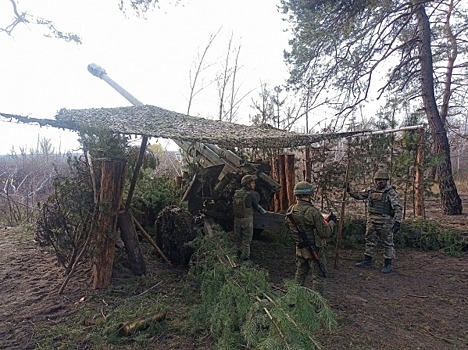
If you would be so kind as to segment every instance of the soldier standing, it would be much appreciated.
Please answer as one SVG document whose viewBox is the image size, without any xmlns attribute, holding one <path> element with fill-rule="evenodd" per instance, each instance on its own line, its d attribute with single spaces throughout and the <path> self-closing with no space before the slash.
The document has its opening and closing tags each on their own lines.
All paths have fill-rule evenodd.
<svg viewBox="0 0 468 350">
<path fill-rule="evenodd" d="M 255 191 L 257 176 L 255 175 L 245 175 L 241 180 L 241 189 L 236 191 L 233 198 L 234 220 L 234 231 L 239 240 L 239 245 L 238 254 L 241 260 L 250 260 L 250 249 L 253 236 L 253 211 L 256 210 L 262 213 L 267 213 L 259 204 L 259 194 Z"/>
<path fill-rule="evenodd" d="M 364 260 L 355 264 L 358 267 L 368 267 L 372 266 L 372 260 L 375 255 L 378 239 L 380 239 L 384 247 L 384 266 L 380 271 L 384 273 L 389 273 L 392 269 L 392 262 L 395 257 L 393 235 L 400 230 L 402 218 L 402 210 L 398 195 L 394 188 L 387 183 L 389 177 L 386 172 L 380 170 L 375 173 L 374 177 L 375 185 L 363 192 L 352 192 L 347 184 L 347 191 L 351 197 L 360 200 L 368 200 L 367 213 L 367 220 L 365 237 L 366 245 Z"/>
<path fill-rule="evenodd" d="M 296 247 L 296 263 L 295 282 L 300 285 L 304 285 L 308 273 L 312 268 L 313 278 L 313 288 L 318 292 L 323 293 L 324 279 L 313 257 L 309 247 L 313 248 L 317 254 L 321 262 L 326 266 L 325 248 L 326 244 L 326 238 L 330 237 L 336 222 L 336 216 L 332 214 L 325 220 L 320 211 L 312 205 L 313 185 L 305 181 L 301 181 L 296 184 L 294 188 L 294 194 L 296 198 L 296 204 L 290 206 L 287 211 L 286 218 L 286 226 L 298 234 L 295 235 Z M 305 232 L 306 236 L 299 236 L 298 230 Z M 293 222 L 287 218 L 291 215 L 293 218 Z M 297 227 L 290 226 L 296 222 Z"/>
</svg>

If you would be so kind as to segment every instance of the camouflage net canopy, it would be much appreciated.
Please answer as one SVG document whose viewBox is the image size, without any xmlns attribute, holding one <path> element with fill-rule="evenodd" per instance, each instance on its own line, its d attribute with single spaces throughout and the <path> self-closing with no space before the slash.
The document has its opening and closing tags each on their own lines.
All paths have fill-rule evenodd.
<svg viewBox="0 0 468 350">
<path fill-rule="evenodd" d="M 249 126 L 191 116 L 163 109 L 159 107 L 148 105 L 127 107 L 71 110 L 63 109 L 56 115 L 56 120 L 66 125 L 82 127 L 102 125 L 117 133 L 143 135 L 192 142 L 198 142 L 216 144 L 222 147 L 282 148 L 296 147 L 318 142 L 331 137 L 344 137 L 353 133 L 331 134 L 301 134 L 279 130 L 267 125 L 263 127 L 257 126 Z"/>
<path fill-rule="evenodd" d="M 319 142 L 326 139 L 347 137 L 362 132 L 355 132 L 308 134 L 289 132 L 277 129 L 268 125 L 262 126 L 250 126 L 195 117 L 163 109 L 159 107 L 148 105 L 113 108 L 61 109 L 54 119 L 40 119 L 8 114 L 0 113 L 0 117 L 14 119 L 23 123 L 34 123 L 78 131 L 90 127 L 107 128 L 115 133 L 141 135 L 170 139 L 177 141 L 196 142 L 215 144 L 224 147 L 267 148 L 290 148 L 308 145 Z"/>
</svg>

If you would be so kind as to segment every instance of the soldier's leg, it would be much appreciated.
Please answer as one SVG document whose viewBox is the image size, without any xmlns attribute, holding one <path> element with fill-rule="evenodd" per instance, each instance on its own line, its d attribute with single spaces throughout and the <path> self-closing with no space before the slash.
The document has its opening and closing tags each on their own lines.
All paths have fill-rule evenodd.
<svg viewBox="0 0 468 350">
<path fill-rule="evenodd" d="M 366 245 L 364 257 L 365 259 L 355 264 L 356 267 L 364 268 L 372 266 L 372 260 L 376 250 L 377 238 L 376 228 L 374 224 L 368 222 L 366 225 L 366 229 L 365 238 Z"/>
<path fill-rule="evenodd" d="M 250 259 L 251 241 L 252 243 L 253 233 L 253 219 L 251 218 L 243 218 L 242 220 L 241 218 L 242 224 L 241 246 L 241 254 L 240 258 L 243 260 L 247 260 Z"/>
<path fill-rule="evenodd" d="M 365 238 L 366 244 L 365 255 L 371 258 L 375 257 L 378 240 L 377 232 L 379 228 L 376 224 L 371 223 L 367 223 L 366 228 L 366 233 Z"/>
<path fill-rule="evenodd" d="M 393 259 L 395 258 L 395 252 L 393 238 L 392 223 L 387 223 L 382 226 L 380 233 L 380 238 L 382 242 L 384 249 L 384 260 L 385 258 L 384 266 L 380 272 L 387 273 L 391 272 Z"/>
<path fill-rule="evenodd" d="M 308 260 L 300 256 L 296 255 L 296 265 L 295 282 L 300 285 L 303 286 L 305 282 L 308 273 L 310 269 L 310 266 Z"/>
<path fill-rule="evenodd" d="M 395 257 L 395 253 L 393 237 L 392 225 L 391 223 L 387 223 L 382 226 L 382 227 L 379 233 L 380 233 L 380 238 L 382 242 L 382 244 L 384 248 L 384 258 L 387 259 L 392 259 L 392 261 Z"/>
<path fill-rule="evenodd" d="M 240 219 L 236 218 L 234 218 L 234 233 L 235 239 L 237 246 L 237 256 L 239 257 L 241 256 L 242 246 L 242 228 L 241 224 Z"/>
<path fill-rule="evenodd" d="M 313 285 L 312 289 L 324 296 L 324 292 L 325 288 L 326 278 L 324 278 L 317 264 L 314 260 L 309 260 L 309 263 L 312 269 L 313 273 Z M 324 247 L 320 248 L 316 248 L 318 253 L 319 258 L 323 265 L 325 269 L 325 271 L 327 271 L 327 267 L 326 252 Z"/>
</svg>

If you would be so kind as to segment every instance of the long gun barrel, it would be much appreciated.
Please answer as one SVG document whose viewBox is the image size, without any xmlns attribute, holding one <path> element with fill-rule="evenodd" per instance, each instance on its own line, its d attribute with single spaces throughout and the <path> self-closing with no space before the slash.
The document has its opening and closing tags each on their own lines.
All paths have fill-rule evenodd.
<svg viewBox="0 0 468 350">
<path fill-rule="evenodd" d="M 88 71 L 95 76 L 105 81 L 131 103 L 135 106 L 140 106 L 145 105 L 137 99 L 108 76 L 106 72 L 103 68 L 96 64 L 93 63 L 88 65 Z"/>
</svg>

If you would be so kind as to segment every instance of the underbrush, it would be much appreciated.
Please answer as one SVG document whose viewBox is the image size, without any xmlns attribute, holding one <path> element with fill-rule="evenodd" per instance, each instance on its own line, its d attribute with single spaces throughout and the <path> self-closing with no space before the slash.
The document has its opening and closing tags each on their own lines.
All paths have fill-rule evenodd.
<svg viewBox="0 0 468 350">
<path fill-rule="evenodd" d="M 467 249 L 467 243 L 462 236 L 437 222 L 430 220 L 421 218 L 417 219 L 404 221 L 399 232 L 394 235 L 394 243 L 397 248 L 412 248 L 427 251 L 440 251 L 448 255 L 457 255 Z M 347 217 L 343 225 L 341 248 L 354 248 L 357 244 L 361 244 L 365 243 L 365 237 L 366 223 L 364 219 Z M 331 237 L 330 242 L 336 241 L 336 237 Z"/>
<path fill-rule="evenodd" d="M 244 348 L 261 349 L 314 349 L 320 347 L 314 333 L 321 329 L 333 330 L 336 326 L 335 316 L 325 299 L 319 294 L 307 288 L 299 286 L 291 281 L 286 283 L 283 291 L 274 291 L 268 277 L 268 272 L 254 266 L 249 262 L 238 263 L 235 259 L 234 246 L 221 230 L 216 230 L 211 237 L 200 237 L 193 242 L 196 249 L 187 278 L 189 282 L 195 289 L 194 295 L 199 300 L 191 312 L 192 323 L 209 330 L 216 342 L 217 349 L 240 349 Z"/>
<path fill-rule="evenodd" d="M 105 291 L 99 291 L 92 295 L 81 299 L 76 305 L 72 316 L 64 319 L 53 327 L 46 327 L 37 329 L 36 342 L 36 349 L 93 349 L 106 348 L 110 345 L 122 348 L 150 348 L 154 341 L 154 337 L 167 329 L 167 322 L 164 317 L 169 307 L 166 298 L 158 290 L 150 277 L 127 278 L 124 283 L 115 283 Z"/>
<path fill-rule="evenodd" d="M 448 255 L 458 255 L 465 249 L 467 244 L 461 236 L 455 232 L 443 226 L 437 222 L 421 218 L 404 222 L 401 231 L 395 235 L 395 244 L 399 247 L 415 248 L 427 251 L 432 250 L 440 251 Z"/>
</svg>

